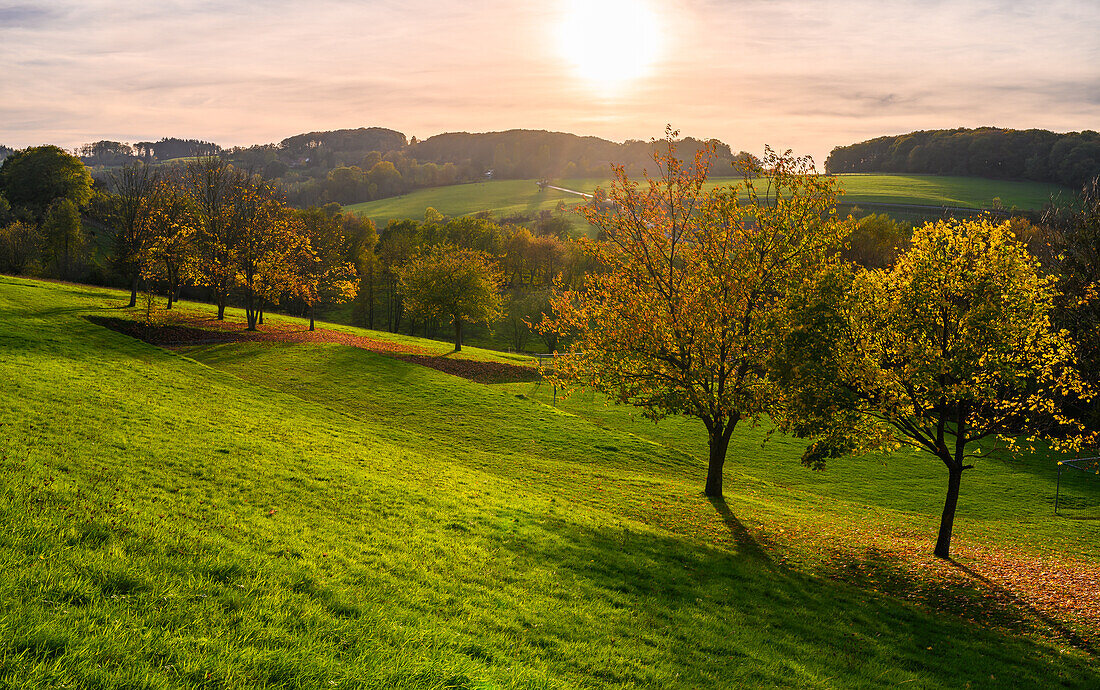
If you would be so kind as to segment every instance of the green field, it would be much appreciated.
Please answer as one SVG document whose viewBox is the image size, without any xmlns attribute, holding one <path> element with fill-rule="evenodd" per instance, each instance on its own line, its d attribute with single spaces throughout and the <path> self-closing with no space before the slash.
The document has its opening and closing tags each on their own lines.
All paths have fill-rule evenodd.
<svg viewBox="0 0 1100 690">
<path fill-rule="evenodd" d="M 122 292 L 0 277 L 0 687 L 266 688 L 879 687 L 1098 687 L 1095 621 L 1003 581 L 1001 564 L 1050 580 L 1050 594 L 1072 577 L 1092 578 L 1100 564 L 1100 522 L 1052 517 L 1055 468 L 1050 458 L 983 462 L 964 477 L 953 565 L 927 558 L 946 479 L 934 460 L 909 454 L 838 461 L 822 474 L 799 467 L 800 442 L 739 428 L 727 463 L 727 504 L 701 497 L 706 437 L 692 420 L 672 419 L 656 425 L 585 392 L 556 405 L 546 387 L 534 383 L 485 386 L 366 350 L 331 344 L 237 343 L 168 352 L 98 326 L 88 316 L 127 316 Z M 516 361 L 474 350 L 467 357 Z M 302 326 L 299 320 L 271 315 L 272 322 Z"/>
<path fill-rule="evenodd" d="M 1069 190 L 1052 184 L 924 175 L 845 174 L 838 176 L 845 193 L 841 200 L 847 203 L 870 203 L 990 208 L 998 197 L 1006 209 L 1041 209 L 1056 194 L 1066 195 Z M 579 202 L 579 197 L 549 189 L 539 192 L 535 180 L 501 180 L 426 189 L 401 196 L 347 206 L 346 210 L 365 215 L 382 227 L 391 218 L 422 218 L 427 207 L 432 207 L 447 216 L 460 216 L 488 210 L 500 217 L 522 212 L 532 213 L 542 210 L 554 210 L 561 201 L 571 206 Z M 595 179 L 558 180 L 554 185 L 590 194 L 597 185 L 607 186 L 610 181 Z M 711 186 L 736 183 L 738 178 L 712 178 Z"/>
</svg>

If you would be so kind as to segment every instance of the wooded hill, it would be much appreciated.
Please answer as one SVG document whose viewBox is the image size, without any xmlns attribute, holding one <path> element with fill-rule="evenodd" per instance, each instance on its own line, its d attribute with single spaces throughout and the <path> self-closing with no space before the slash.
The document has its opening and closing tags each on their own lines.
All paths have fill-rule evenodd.
<svg viewBox="0 0 1100 690">
<path fill-rule="evenodd" d="M 874 172 L 955 175 L 1048 182 L 1078 188 L 1100 174 L 1100 133 L 1090 130 L 1062 134 L 1040 129 L 1018 130 L 984 127 L 984 128 L 917 131 L 897 136 L 885 136 L 846 146 L 834 148 L 824 164 L 828 173 Z"/>
<path fill-rule="evenodd" d="M 104 140 L 77 147 L 74 152 L 88 166 L 115 167 L 140 160 L 158 162 L 197 155 L 223 154 L 239 167 L 252 170 L 283 187 L 291 204 L 302 207 L 333 202 L 351 204 L 402 194 L 416 189 L 489 179 L 518 179 L 576 177 L 607 177 L 612 164 L 624 165 L 635 176 L 647 165 L 652 168 L 652 143 L 636 140 L 619 143 L 595 137 L 537 130 L 515 130 L 485 133 L 445 133 L 421 141 L 391 129 L 372 127 L 303 133 L 275 143 L 224 149 L 210 142 L 188 139 L 165 138 L 157 142 L 124 143 Z M 717 155 L 711 172 L 716 175 L 731 174 L 735 160 L 751 155 L 743 152 L 735 156 L 728 145 L 716 141 Z M 688 159 L 706 142 L 687 137 L 681 141 L 681 155 Z"/>
</svg>

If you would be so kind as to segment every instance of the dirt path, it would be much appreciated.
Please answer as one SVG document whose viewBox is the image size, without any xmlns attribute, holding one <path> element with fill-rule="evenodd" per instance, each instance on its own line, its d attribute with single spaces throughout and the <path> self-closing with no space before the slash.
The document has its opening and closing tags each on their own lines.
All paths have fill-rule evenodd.
<svg viewBox="0 0 1100 690">
<path fill-rule="evenodd" d="M 244 324 L 232 321 L 219 321 L 211 317 L 180 313 L 171 316 L 169 322 L 161 325 L 146 325 L 132 319 L 111 317 L 88 317 L 92 322 L 159 347 L 178 349 L 203 345 L 237 342 L 332 343 L 358 348 L 394 357 L 480 383 L 498 383 L 536 380 L 538 375 L 535 368 L 496 362 L 483 362 L 436 354 L 424 348 L 321 328 L 314 331 L 282 325 L 262 325 L 254 332 L 247 331 Z"/>
</svg>

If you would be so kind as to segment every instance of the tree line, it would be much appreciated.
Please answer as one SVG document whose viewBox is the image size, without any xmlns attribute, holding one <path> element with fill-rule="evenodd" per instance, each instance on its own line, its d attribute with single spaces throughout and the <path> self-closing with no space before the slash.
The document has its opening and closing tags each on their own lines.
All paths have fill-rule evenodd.
<svg viewBox="0 0 1100 690">
<path fill-rule="evenodd" d="M 1100 133 L 1088 130 L 1061 134 L 1039 129 L 1019 130 L 984 127 L 983 128 L 918 131 L 896 136 L 885 136 L 833 149 L 825 163 L 827 173 L 871 172 L 955 175 L 1054 183 L 1078 189 L 1100 174 Z"/>
</svg>

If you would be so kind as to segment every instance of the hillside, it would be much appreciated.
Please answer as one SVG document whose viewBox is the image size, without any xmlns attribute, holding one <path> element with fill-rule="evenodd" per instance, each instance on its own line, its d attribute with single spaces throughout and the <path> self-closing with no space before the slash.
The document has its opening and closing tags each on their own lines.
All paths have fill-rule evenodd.
<svg viewBox="0 0 1100 690">
<path fill-rule="evenodd" d="M 798 444 L 746 428 L 731 447 L 729 503 L 713 505 L 700 497 L 702 434 L 684 419 L 655 425 L 585 394 L 554 407 L 545 388 L 531 382 L 485 386 L 370 350 L 323 342 L 233 342 L 166 351 L 101 327 L 87 318 L 127 316 L 117 292 L 0 277 L 0 440 L 0 516 L 0 683 L 8 687 L 330 687 L 485 688 L 808 686 L 813 687 L 971 687 L 1096 686 L 1095 619 L 1008 577 L 996 564 L 1006 562 L 1029 577 L 1040 569 L 1067 587 L 1096 572 L 1100 531 L 1095 522 L 1055 520 L 1048 516 L 1054 466 L 1040 457 L 1013 466 L 988 461 L 966 479 L 958 527 L 958 568 L 923 559 L 940 495 L 941 473 L 930 460 L 905 456 L 846 461 L 821 474 L 797 466 Z M 299 320 L 271 317 L 276 327 L 303 329 Z M 393 340 L 392 336 L 342 328 L 341 332 Z"/>
<path fill-rule="evenodd" d="M 849 172 L 960 175 L 987 178 L 1024 180 L 1065 185 L 1077 190 L 1100 174 L 1100 133 L 1089 131 L 1058 133 L 1040 129 L 1018 130 L 981 126 L 975 129 L 925 130 L 894 136 L 885 136 L 834 148 L 825 162 L 825 170 L 831 173 Z"/>
<path fill-rule="evenodd" d="M 1068 194 L 1068 189 L 1053 184 L 926 175 L 846 174 L 838 176 L 845 193 L 841 199 L 845 204 L 876 204 L 992 208 L 997 197 L 1005 209 L 1039 210 L 1054 197 Z M 368 216 L 381 228 L 390 218 L 422 218 L 426 207 L 432 207 L 448 216 L 460 216 L 488 210 L 499 218 L 519 213 L 532 213 L 542 210 L 554 210 L 561 201 L 571 206 L 580 201 L 580 197 L 548 189 L 540 191 L 535 180 L 498 180 L 425 189 L 401 196 L 345 206 L 346 210 Z M 590 193 L 598 186 L 608 186 L 609 179 L 581 178 L 554 181 L 555 186 Z M 715 177 L 710 180 L 710 186 L 736 184 L 738 177 Z"/>
</svg>

